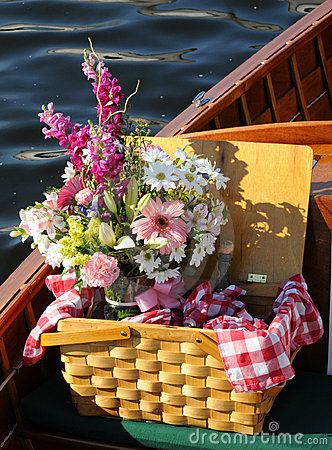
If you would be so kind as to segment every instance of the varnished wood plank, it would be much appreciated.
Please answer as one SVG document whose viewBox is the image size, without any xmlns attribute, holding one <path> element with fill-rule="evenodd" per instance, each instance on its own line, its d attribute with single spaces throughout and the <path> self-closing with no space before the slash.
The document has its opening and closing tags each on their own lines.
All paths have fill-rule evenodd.
<svg viewBox="0 0 332 450">
<path fill-rule="evenodd" d="M 332 89 L 329 82 L 328 73 L 327 61 L 326 58 L 325 51 L 321 35 L 318 35 L 316 39 L 319 56 L 321 69 L 325 88 L 328 93 L 330 104 L 332 101 Z"/>
<path fill-rule="evenodd" d="M 11 378 L 7 386 L 8 388 L 8 393 L 11 400 L 12 407 L 15 414 L 16 419 L 19 424 L 22 420 L 19 408 L 19 398 L 16 385 L 13 378 Z M 9 360 L 7 350 L 3 339 L 0 335 L 0 351 L 2 371 L 6 377 L 11 373 L 11 365 Z"/>
<path fill-rule="evenodd" d="M 269 72 L 266 76 L 266 84 L 271 108 L 272 108 L 273 117 L 275 122 L 280 122 L 280 118 L 277 101 L 276 100 L 271 74 Z"/>
<path fill-rule="evenodd" d="M 332 155 L 325 155 L 321 156 L 319 160 L 315 166 L 312 173 L 311 195 L 332 195 Z"/>
<path fill-rule="evenodd" d="M 251 124 L 251 119 L 248 107 L 247 99 L 244 93 L 240 98 L 241 106 L 242 111 L 246 126 Z"/>
<path fill-rule="evenodd" d="M 215 119 L 214 117 L 214 124 L 216 129 L 218 129 L 222 127 L 222 123 L 219 115 L 216 115 Z"/>
<path fill-rule="evenodd" d="M 226 108 L 220 111 L 220 115 L 218 112 L 218 116 L 220 117 L 221 123 L 223 128 L 226 128 L 236 126 L 243 126 L 243 118 L 242 116 L 240 102 L 236 100 Z"/>
<path fill-rule="evenodd" d="M 332 195 L 319 195 L 315 197 L 316 202 L 321 213 L 325 221 L 327 227 L 332 234 Z"/>
<path fill-rule="evenodd" d="M 28 303 L 35 299 L 38 293 L 44 288 L 46 276 L 53 272 L 52 271 L 51 267 L 43 263 L 41 265 L 33 266 L 34 274 L 15 295 L 11 297 L 13 290 L 9 290 L 8 297 L 5 290 L 6 297 L 3 300 L 3 308 L 0 315 L 0 337 L 10 325 L 22 312 Z M 16 271 L 9 277 L 12 284 L 15 280 L 14 275 Z M 21 268 L 21 264 L 16 270 L 19 272 Z M 22 279 L 24 272 L 23 270 Z"/>
<path fill-rule="evenodd" d="M 322 144 L 322 150 L 327 150 L 332 147 L 332 121 L 309 121 L 307 122 L 289 122 L 270 124 L 253 125 L 245 127 L 240 127 L 228 128 L 203 132 L 199 132 L 189 133 L 181 136 L 187 139 L 227 140 L 233 140 L 255 142 L 264 142 L 292 144 L 307 145 L 314 145 L 319 149 Z"/>
<path fill-rule="evenodd" d="M 272 113 L 270 108 L 267 108 L 266 110 L 254 119 L 253 124 L 256 125 L 268 123 L 272 123 L 273 122 L 273 118 Z"/>
<path fill-rule="evenodd" d="M 306 42 L 296 51 L 297 63 L 299 71 L 300 78 L 303 79 L 314 70 L 319 66 L 319 61 L 316 49 L 315 39 Z"/>
<path fill-rule="evenodd" d="M 30 303 L 28 303 L 24 311 L 25 317 L 27 322 L 30 329 L 34 328 L 36 324 L 36 319 L 32 304 Z"/>
<path fill-rule="evenodd" d="M 308 110 L 305 97 L 304 96 L 303 89 L 299 72 L 296 56 L 297 55 L 293 54 L 290 59 L 291 63 L 291 68 L 294 79 L 295 88 L 297 93 L 297 96 L 301 111 L 306 120 L 310 120 L 310 116 Z"/>
<path fill-rule="evenodd" d="M 331 262 L 331 233 L 319 209 L 316 201 L 317 197 L 311 196 L 310 200 L 305 249 L 303 270 L 303 274 L 308 286 L 309 292 L 321 315 L 325 331 L 323 337 L 316 343 L 312 345 L 302 347 L 301 356 L 295 362 L 296 368 L 311 371 L 318 371 L 326 373 L 327 368 L 328 350 L 328 339 L 330 300 Z"/>
<path fill-rule="evenodd" d="M 26 284 L 36 273 L 43 265 L 44 259 L 37 250 L 34 250 L 11 275 L 5 281 L 0 287 L 0 313 L 8 302 L 21 290 L 26 286 Z"/>
<path fill-rule="evenodd" d="M 277 100 L 281 122 L 285 122 L 294 121 L 294 117 L 296 117 L 300 110 L 298 104 L 297 95 L 295 87 L 293 87 L 282 97 Z"/>
<path fill-rule="evenodd" d="M 304 79 L 302 79 L 302 84 L 304 96 L 306 100 L 308 110 L 310 111 L 311 106 L 315 103 L 320 96 L 324 95 L 325 89 L 322 77 L 321 69 L 322 68 L 318 67 L 313 71 Z"/>
<path fill-rule="evenodd" d="M 332 120 L 332 112 L 331 105 L 329 101 L 326 91 L 323 95 L 318 98 L 315 102 L 311 104 L 309 110 L 311 119 L 313 120 L 317 120 L 328 119 Z"/>
</svg>

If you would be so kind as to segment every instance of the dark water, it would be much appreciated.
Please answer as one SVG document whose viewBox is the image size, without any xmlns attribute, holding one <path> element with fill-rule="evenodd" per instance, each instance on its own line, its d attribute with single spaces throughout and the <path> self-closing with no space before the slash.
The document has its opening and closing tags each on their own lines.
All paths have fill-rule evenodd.
<svg viewBox="0 0 332 450">
<path fill-rule="evenodd" d="M 56 110 L 70 115 L 74 121 L 83 122 L 95 118 L 95 101 L 89 85 L 81 71 L 82 49 L 87 46 L 87 38 L 91 36 L 96 50 L 109 64 L 112 73 L 119 78 L 127 95 L 135 88 L 137 78 L 141 80 L 140 93 L 132 100 L 131 116 L 147 119 L 155 132 L 185 108 L 199 91 L 208 89 L 260 48 L 322 1 L 244 0 L 206 0 L 202 1 L 170 0 L 119 0 L 74 0 L 60 1 L 29 0 L 24 1 L 0 0 L 0 186 L 1 192 L 0 229 L 18 224 L 18 210 L 41 199 L 43 190 L 52 185 L 61 186 L 60 178 L 66 161 L 65 157 L 45 158 L 44 150 L 58 150 L 57 142 L 44 141 L 37 115 L 42 104 L 54 101 Z M 11 239 L 3 229 L 0 233 L 0 283 L 30 251 L 29 244 L 20 244 L 18 239 Z"/>
</svg>

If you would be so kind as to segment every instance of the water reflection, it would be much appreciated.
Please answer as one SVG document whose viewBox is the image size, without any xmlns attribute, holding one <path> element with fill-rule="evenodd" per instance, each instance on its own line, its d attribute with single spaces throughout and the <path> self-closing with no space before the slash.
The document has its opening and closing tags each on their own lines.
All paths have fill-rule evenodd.
<svg viewBox="0 0 332 450">
<path fill-rule="evenodd" d="M 193 8 L 181 8 L 165 10 L 155 9 L 161 5 L 167 5 L 175 3 L 175 0 L 166 1 L 162 0 L 157 1 L 153 0 L 95 0 L 92 1 L 96 3 L 122 3 L 139 7 L 138 13 L 145 15 L 143 16 L 166 17 L 174 17 L 194 19 L 215 19 L 228 20 L 250 30 L 265 31 L 280 31 L 283 29 L 280 25 L 249 20 L 238 17 L 234 13 L 221 11 L 199 9 Z M 90 2 L 90 0 L 84 0 Z"/>
<path fill-rule="evenodd" d="M 308 2 L 306 2 L 302 0 L 287 0 L 289 4 L 289 11 L 292 12 L 303 13 L 305 14 L 310 12 L 325 1 L 326 0 L 316 0 Z M 281 0 L 281 1 L 285 1 L 286 0 Z"/>
<path fill-rule="evenodd" d="M 166 5 L 175 3 L 178 0 L 124 0 L 72 0 L 81 3 L 116 3 L 134 6 L 143 7 L 152 7 L 160 5 Z"/>
<path fill-rule="evenodd" d="M 156 10 L 155 5 L 141 8 L 138 12 L 142 14 L 147 16 L 170 17 L 182 17 L 194 19 L 217 19 L 228 20 L 233 22 L 245 28 L 252 30 L 261 31 L 280 32 L 283 28 L 276 24 L 269 24 L 250 20 L 242 19 L 238 17 L 233 13 L 229 12 L 224 12 L 212 10 L 186 9 L 183 8 L 170 10 Z"/>
<path fill-rule="evenodd" d="M 88 25 L 70 25 L 72 26 L 64 25 L 49 25 L 20 23 L 6 24 L 0 25 L 0 32 L 63 32 L 84 31 L 88 31 L 106 27 L 110 28 L 121 25 L 125 22 L 121 20 L 114 20 L 104 23 L 100 23 L 96 25 L 86 26 Z"/>
<path fill-rule="evenodd" d="M 247 29 L 261 31 L 280 32 L 283 28 L 277 24 L 272 24 L 243 19 L 238 17 L 234 13 L 228 12 L 190 8 L 181 8 L 166 10 L 160 10 L 155 8 L 161 5 L 167 5 L 175 3 L 177 0 L 167 0 L 169 1 L 161 0 L 122 0 L 83 0 L 84 2 L 105 3 L 121 3 L 139 7 L 138 12 L 139 13 L 146 16 L 165 17 L 169 18 L 172 17 L 178 17 L 196 19 L 218 19 L 231 21 Z"/>
<path fill-rule="evenodd" d="M 66 154 L 66 150 L 62 149 L 64 150 L 31 150 L 21 152 L 14 156 L 18 159 L 25 161 L 32 161 L 36 160 L 38 161 L 63 157 Z"/>
<path fill-rule="evenodd" d="M 151 54 L 144 54 L 133 52 L 119 52 L 111 51 L 101 52 L 97 52 L 98 56 L 103 60 L 119 60 L 135 62 L 186 62 L 184 63 L 193 62 L 196 60 L 184 58 L 185 53 L 193 52 L 197 50 L 197 48 L 191 48 L 187 49 L 170 52 Z M 79 55 L 83 54 L 82 48 L 60 48 L 58 49 L 52 49 L 48 50 L 48 53 L 68 54 L 75 55 Z"/>
</svg>

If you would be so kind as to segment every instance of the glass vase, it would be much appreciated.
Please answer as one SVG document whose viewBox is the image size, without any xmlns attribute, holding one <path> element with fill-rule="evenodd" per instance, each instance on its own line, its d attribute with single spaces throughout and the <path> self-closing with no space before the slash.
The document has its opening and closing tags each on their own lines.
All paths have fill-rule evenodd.
<svg viewBox="0 0 332 450">
<path fill-rule="evenodd" d="M 153 283 L 145 275 L 131 276 L 126 276 L 121 272 L 118 278 L 111 287 L 105 287 L 105 302 L 104 315 L 105 319 L 114 320 L 121 320 L 127 317 L 132 317 L 141 313 L 136 301 L 135 297 L 149 288 Z"/>
</svg>

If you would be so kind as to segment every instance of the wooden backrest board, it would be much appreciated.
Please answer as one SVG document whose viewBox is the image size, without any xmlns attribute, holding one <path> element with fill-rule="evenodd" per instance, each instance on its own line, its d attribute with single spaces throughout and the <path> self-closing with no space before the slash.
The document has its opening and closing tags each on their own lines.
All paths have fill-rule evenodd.
<svg viewBox="0 0 332 450">
<path fill-rule="evenodd" d="M 178 138 L 152 138 L 153 143 L 161 146 L 170 153 L 178 147 L 183 148 L 187 146 L 186 151 L 204 155 L 214 161 L 226 176 L 230 177 L 226 191 L 222 191 L 223 198 L 228 206 L 234 230 L 234 255 L 231 268 L 231 282 L 247 283 L 249 274 L 267 275 L 267 283 L 277 285 L 296 273 L 301 274 L 311 177 L 312 159 L 312 151 L 308 146 L 298 145 L 257 143 L 248 142 L 194 141 Z M 227 238 L 232 238 L 229 225 L 225 231 Z"/>
</svg>

